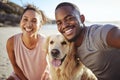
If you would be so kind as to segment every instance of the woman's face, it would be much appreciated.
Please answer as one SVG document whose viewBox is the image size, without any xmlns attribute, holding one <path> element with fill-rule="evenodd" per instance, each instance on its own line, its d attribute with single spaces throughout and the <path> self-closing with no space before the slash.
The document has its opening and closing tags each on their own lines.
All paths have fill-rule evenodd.
<svg viewBox="0 0 120 80">
<path fill-rule="evenodd" d="M 23 15 L 20 22 L 20 26 L 22 30 L 24 35 L 31 36 L 36 35 L 37 34 L 39 29 L 41 26 L 41 19 L 42 19 L 40 14 L 39 14 L 36 12 L 32 10 L 27 10 Z"/>
</svg>

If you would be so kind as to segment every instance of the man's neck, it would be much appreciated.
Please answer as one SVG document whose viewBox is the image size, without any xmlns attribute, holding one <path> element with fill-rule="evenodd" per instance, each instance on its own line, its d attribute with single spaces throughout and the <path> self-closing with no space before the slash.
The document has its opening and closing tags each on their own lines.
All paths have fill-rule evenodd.
<svg viewBox="0 0 120 80">
<path fill-rule="evenodd" d="M 87 31 L 87 27 L 84 27 L 78 37 L 75 42 L 75 45 L 76 47 L 80 47 L 85 37 L 86 31 Z"/>
</svg>

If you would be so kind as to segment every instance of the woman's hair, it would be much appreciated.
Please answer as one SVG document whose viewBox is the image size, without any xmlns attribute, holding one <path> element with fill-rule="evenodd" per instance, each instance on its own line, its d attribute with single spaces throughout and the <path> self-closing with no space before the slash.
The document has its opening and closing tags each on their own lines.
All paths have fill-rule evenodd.
<svg viewBox="0 0 120 80">
<path fill-rule="evenodd" d="M 43 11 L 38 9 L 36 6 L 29 4 L 27 4 L 24 9 L 23 12 L 22 16 L 21 17 L 22 19 L 23 14 L 28 10 L 32 10 L 36 12 L 41 15 L 42 19 L 41 23 L 44 24 L 46 23 L 48 19 L 47 18 L 43 12 Z"/>
</svg>

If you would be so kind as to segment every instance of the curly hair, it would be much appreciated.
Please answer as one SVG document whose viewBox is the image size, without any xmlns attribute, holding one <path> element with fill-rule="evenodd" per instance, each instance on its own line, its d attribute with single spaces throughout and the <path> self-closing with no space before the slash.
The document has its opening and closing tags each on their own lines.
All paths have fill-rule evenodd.
<svg viewBox="0 0 120 80">
<path fill-rule="evenodd" d="M 40 9 L 35 6 L 30 4 L 27 4 L 25 7 L 21 17 L 22 19 L 23 14 L 28 10 L 32 10 L 36 12 L 41 15 L 42 19 L 41 23 L 44 24 L 48 21 L 48 18 L 47 18 L 42 10 L 38 10 Z"/>
</svg>

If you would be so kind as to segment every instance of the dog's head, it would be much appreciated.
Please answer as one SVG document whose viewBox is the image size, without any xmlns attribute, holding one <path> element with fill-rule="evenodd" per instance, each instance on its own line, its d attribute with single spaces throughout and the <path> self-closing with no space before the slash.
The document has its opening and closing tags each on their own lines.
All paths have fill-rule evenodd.
<svg viewBox="0 0 120 80">
<path fill-rule="evenodd" d="M 50 65 L 52 63 L 53 66 L 57 67 L 61 66 L 66 57 L 69 52 L 70 48 L 70 43 L 61 35 L 52 35 L 48 37 L 45 44 L 46 44 L 45 47 L 46 52 L 48 55 Z"/>
</svg>

